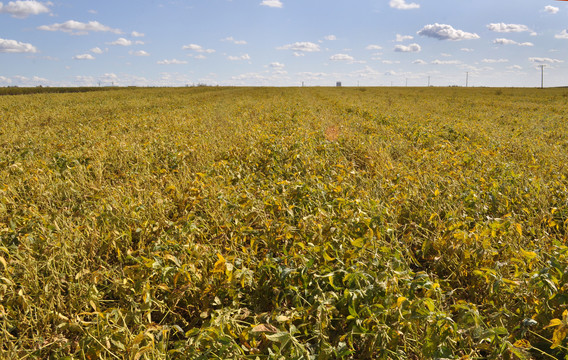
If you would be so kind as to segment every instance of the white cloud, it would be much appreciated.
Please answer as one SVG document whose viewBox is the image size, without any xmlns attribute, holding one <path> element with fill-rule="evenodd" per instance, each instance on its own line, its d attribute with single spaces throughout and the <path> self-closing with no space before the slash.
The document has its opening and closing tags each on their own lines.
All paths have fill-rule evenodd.
<svg viewBox="0 0 568 360">
<path fill-rule="evenodd" d="M 459 50 L 466 52 L 473 52 L 474 50 L 475 49 L 467 48 L 462 48 Z"/>
<path fill-rule="evenodd" d="M 132 37 L 144 37 L 145 35 L 144 33 L 140 33 L 136 31 L 133 31 L 131 34 Z"/>
<path fill-rule="evenodd" d="M 408 35 L 404 35 L 396 34 L 396 42 L 402 42 L 406 40 L 411 40 L 415 37 Z"/>
<path fill-rule="evenodd" d="M 276 69 L 281 69 L 285 67 L 285 65 L 281 63 L 277 62 L 272 62 L 269 66 Z"/>
<path fill-rule="evenodd" d="M 393 8 L 401 10 L 407 10 L 416 9 L 420 8 L 420 5 L 416 3 L 408 3 L 407 4 L 405 0 L 391 0 L 389 4 L 391 8 Z"/>
<path fill-rule="evenodd" d="M 507 59 L 489 59 L 485 58 L 487 59 L 482 59 L 481 62 L 486 63 L 505 63 L 510 61 Z"/>
<path fill-rule="evenodd" d="M 228 56 L 227 58 L 232 61 L 249 60 L 251 59 L 249 55 L 247 54 L 243 54 L 245 55 L 237 56 Z"/>
<path fill-rule="evenodd" d="M 130 51 L 129 54 L 135 56 L 143 57 L 148 56 L 150 56 L 151 55 L 147 52 L 143 50 L 138 50 L 140 51 Z"/>
<path fill-rule="evenodd" d="M 94 58 L 91 54 L 81 54 L 79 55 L 73 56 L 72 60 L 95 60 L 95 56 Z"/>
<path fill-rule="evenodd" d="M 115 41 L 107 44 L 111 45 L 124 46 L 128 46 L 132 45 L 132 41 L 124 38 L 120 38 Z"/>
<path fill-rule="evenodd" d="M 418 35 L 434 38 L 441 40 L 447 40 L 456 41 L 474 39 L 479 39 L 479 36 L 475 33 L 470 33 L 455 29 L 451 26 L 446 24 L 440 24 L 436 23 L 427 25 L 417 32 Z"/>
<path fill-rule="evenodd" d="M 282 2 L 279 0 L 264 0 L 259 4 L 262 6 L 266 6 L 276 8 L 282 8 L 283 6 Z"/>
<path fill-rule="evenodd" d="M 0 83 L 8 83 L 8 84 L 12 82 L 12 80 L 6 77 L 2 76 L 0 76 Z"/>
<path fill-rule="evenodd" d="M 524 32 L 531 31 L 526 25 L 518 24 L 493 23 L 487 25 L 487 28 L 492 31 L 497 32 L 503 33 L 514 32 Z"/>
<path fill-rule="evenodd" d="M 420 59 L 418 59 L 412 62 L 414 64 L 418 64 L 422 65 L 427 64 L 424 60 Z"/>
<path fill-rule="evenodd" d="M 166 60 L 158 61 L 157 64 L 164 65 L 175 65 L 181 64 L 185 64 L 189 63 L 186 61 L 175 59 L 169 60 L 165 59 Z"/>
<path fill-rule="evenodd" d="M 324 39 L 329 41 L 333 41 L 337 40 L 337 37 L 334 35 L 327 35 L 329 36 L 325 36 Z"/>
<path fill-rule="evenodd" d="M 243 40 L 236 40 L 231 36 L 220 40 L 226 42 L 231 42 L 237 45 L 243 45 L 247 44 L 247 42 Z"/>
<path fill-rule="evenodd" d="M 369 50 L 382 50 L 382 47 L 378 45 L 374 45 L 373 44 L 369 45 L 364 49 Z"/>
<path fill-rule="evenodd" d="M 182 47 L 183 50 L 190 50 L 195 51 L 199 53 L 213 53 L 216 51 L 212 49 L 205 49 L 201 46 L 196 44 L 190 44 Z"/>
<path fill-rule="evenodd" d="M 522 70 L 522 67 L 518 65 L 513 65 L 508 67 L 507 68 L 507 69 L 514 70 Z"/>
<path fill-rule="evenodd" d="M 48 6 L 53 6 L 53 3 L 49 2 L 42 3 L 34 0 L 23 1 L 17 0 L 19 1 L 11 1 L 6 5 L 0 2 L 0 13 L 7 13 L 16 18 L 25 18 L 31 15 L 37 15 L 42 13 L 46 13 L 50 11 Z"/>
<path fill-rule="evenodd" d="M 320 46 L 314 43 L 310 42 L 296 42 L 292 44 L 288 44 L 277 48 L 279 50 L 292 50 L 298 52 L 316 52 L 320 51 Z"/>
<path fill-rule="evenodd" d="M 300 52 L 295 52 L 292 54 L 296 57 L 301 57 L 305 56 L 305 54 Z"/>
<path fill-rule="evenodd" d="M 347 54 L 335 54 L 330 57 L 330 60 L 335 61 L 354 61 L 354 58 L 351 56 Z"/>
<path fill-rule="evenodd" d="M 84 35 L 91 31 L 96 32 L 111 32 L 116 34 L 120 34 L 122 32 L 118 29 L 114 29 L 104 25 L 96 21 L 91 21 L 87 23 L 84 23 L 72 20 L 70 20 L 63 23 L 49 25 L 45 25 L 38 27 L 39 30 L 50 31 L 60 31 L 69 33 L 75 35 Z"/>
<path fill-rule="evenodd" d="M 203 60 L 207 58 L 205 55 L 201 54 L 194 56 L 194 59 Z"/>
<path fill-rule="evenodd" d="M 456 65 L 461 64 L 461 62 L 457 60 L 439 60 L 437 59 L 433 61 L 430 63 L 437 65 Z"/>
<path fill-rule="evenodd" d="M 382 63 L 385 64 L 391 65 L 394 64 L 398 64 L 401 62 L 399 61 L 387 60 L 383 60 Z"/>
<path fill-rule="evenodd" d="M 555 14 L 559 12 L 559 8 L 558 7 L 550 6 L 552 5 L 547 5 L 546 7 L 545 5 L 544 11 L 551 14 Z"/>
<path fill-rule="evenodd" d="M 0 38 L 0 53 L 36 53 L 37 49 L 32 45 L 28 43 L 18 42 L 20 41 L 4 39 Z"/>
<path fill-rule="evenodd" d="M 509 45 L 528 46 L 534 46 L 534 44 L 529 42 L 526 42 L 520 43 L 510 39 L 502 38 L 498 38 L 493 41 L 494 44 L 505 45 Z"/>
<path fill-rule="evenodd" d="M 90 51 L 93 53 L 98 54 L 102 54 L 103 52 L 103 50 L 98 47 L 94 47 L 96 48 L 92 48 Z"/>
<path fill-rule="evenodd" d="M 555 35 L 555 38 L 560 39 L 568 39 L 568 30 L 566 29 L 564 30 L 559 34 Z"/>
<path fill-rule="evenodd" d="M 414 43 L 407 46 L 403 45 L 396 45 L 394 51 L 397 52 L 420 52 L 421 50 L 421 46 L 415 43 Z"/>
<path fill-rule="evenodd" d="M 541 64 L 550 63 L 548 64 L 557 63 L 561 63 L 565 61 L 563 60 L 548 58 L 534 57 L 530 57 L 529 60 L 531 62 Z"/>
</svg>

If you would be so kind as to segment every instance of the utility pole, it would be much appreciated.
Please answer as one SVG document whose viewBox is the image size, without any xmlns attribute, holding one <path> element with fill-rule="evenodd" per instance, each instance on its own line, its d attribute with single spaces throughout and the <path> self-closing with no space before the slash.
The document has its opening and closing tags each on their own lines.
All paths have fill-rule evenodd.
<svg viewBox="0 0 568 360">
<path fill-rule="evenodd" d="M 408 87 L 408 78 L 406 78 L 406 81 L 405 86 Z"/>
<path fill-rule="evenodd" d="M 466 87 L 468 87 L 468 82 L 469 72 L 466 72 Z"/>
<path fill-rule="evenodd" d="M 541 69 L 541 89 L 543 89 L 543 81 L 544 79 L 543 72 L 545 65 L 539 65 Z"/>
<path fill-rule="evenodd" d="M 430 76 L 428 76 L 428 87 L 430 87 Z"/>
</svg>

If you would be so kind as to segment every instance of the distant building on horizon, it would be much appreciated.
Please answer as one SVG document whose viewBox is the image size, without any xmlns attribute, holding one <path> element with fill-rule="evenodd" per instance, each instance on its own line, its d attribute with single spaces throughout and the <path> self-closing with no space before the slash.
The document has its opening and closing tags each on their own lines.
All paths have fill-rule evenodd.
<svg viewBox="0 0 568 360">
<path fill-rule="evenodd" d="M 337 81 L 336 83 L 336 87 L 341 87 L 342 85 L 341 81 Z"/>
</svg>

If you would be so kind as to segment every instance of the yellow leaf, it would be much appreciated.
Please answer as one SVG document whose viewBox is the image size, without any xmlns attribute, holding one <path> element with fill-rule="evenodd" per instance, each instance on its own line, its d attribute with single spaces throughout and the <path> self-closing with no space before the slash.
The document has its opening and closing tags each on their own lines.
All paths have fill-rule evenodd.
<svg viewBox="0 0 568 360">
<path fill-rule="evenodd" d="M 218 252 L 217 257 L 218 255 L 218 261 L 215 263 L 213 272 L 224 272 L 226 265 L 226 261 L 224 257 L 220 254 Z"/>
<path fill-rule="evenodd" d="M 529 341 L 528 341 L 524 339 L 519 339 L 521 340 L 518 340 L 513 344 L 514 346 L 519 348 L 528 349 L 532 348 L 532 346 Z"/>
<path fill-rule="evenodd" d="M 519 235 L 521 236 L 523 235 L 522 230 L 522 225 L 518 223 L 514 225 L 516 226 L 515 227 Z"/>
<path fill-rule="evenodd" d="M 545 329 L 550 327 L 554 327 L 557 326 L 562 325 L 562 321 L 559 319 L 553 319 L 548 323 L 550 324 L 543 328 Z"/>
<path fill-rule="evenodd" d="M 401 307 L 404 301 L 408 300 L 407 299 L 406 297 L 400 297 L 397 299 L 397 303 L 396 305 L 397 307 Z"/>
<path fill-rule="evenodd" d="M 561 326 L 556 329 L 553 334 L 552 340 L 553 344 L 552 343 L 551 349 L 553 349 L 559 346 L 566 337 L 568 333 L 568 327 L 564 326 Z"/>
</svg>

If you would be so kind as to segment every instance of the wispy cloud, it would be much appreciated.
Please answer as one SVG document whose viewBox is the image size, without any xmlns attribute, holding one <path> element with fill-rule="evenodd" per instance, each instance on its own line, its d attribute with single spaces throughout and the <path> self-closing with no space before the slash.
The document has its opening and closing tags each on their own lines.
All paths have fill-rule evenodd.
<svg viewBox="0 0 568 360">
<path fill-rule="evenodd" d="M 259 4 L 262 6 L 264 6 L 276 8 L 282 8 L 283 6 L 282 2 L 279 0 L 264 0 Z"/>
<path fill-rule="evenodd" d="M 497 32 L 503 33 L 516 32 L 526 32 L 531 31 L 526 25 L 518 24 L 495 23 L 492 23 L 487 25 L 487 28 L 492 31 Z"/>
<path fill-rule="evenodd" d="M 383 48 L 381 46 L 372 44 L 370 45 L 369 45 L 364 49 L 369 50 L 382 50 Z"/>
<path fill-rule="evenodd" d="M 60 31 L 68 33 L 75 35 L 84 35 L 90 32 L 109 32 L 117 34 L 121 34 L 121 31 L 104 25 L 96 21 L 91 21 L 87 23 L 79 22 L 74 20 L 70 20 L 63 23 L 58 23 L 50 25 L 45 25 L 38 27 L 39 30 L 48 31 Z"/>
<path fill-rule="evenodd" d="M 341 54 L 341 53 L 339 54 L 331 55 L 330 60 L 335 61 L 354 61 L 354 58 L 351 56 L 347 54 Z"/>
<path fill-rule="evenodd" d="M 231 36 L 228 37 L 220 40 L 224 42 L 229 42 L 233 43 L 237 45 L 246 45 L 247 43 L 246 41 L 242 40 L 237 40 L 235 39 Z"/>
<path fill-rule="evenodd" d="M 157 64 L 164 65 L 172 65 L 187 64 L 188 62 L 183 60 L 179 60 L 174 58 L 174 59 L 169 60 L 167 59 L 159 61 L 157 61 Z"/>
<path fill-rule="evenodd" d="M 530 62 L 540 64 L 547 64 L 562 63 L 565 61 L 563 60 L 549 58 L 535 57 L 530 57 L 529 60 Z"/>
<path fill-rule="evenodd" d="M 147 52 L 143 50 L 139 50 L 137 51 L 130 51 L 129 54 L 134 56 L 143 57 L 149 56 L 151 55 Z"/>
<path fill-rule="evenodd" d="M 124 46 L 128 46 L 132 45 L 132 41 L 125 38 L 120 38 L 112 42 L 108 43 L 109 45 Z"/>
<path fill-rule="evenodd" d="M 530 42 L 524 42 L 520 43 L 516 41 L 510 39 L 502 38 L 498 38 L 493 41 L 494 44 L 503 45 L 508 45 L 527 46 L 534 46 L 534 44 Z"/>
<path fill-rule="evenodd" d="M 228 56 L 227 58 L 232 61 L 249 60 L 251 59 L 249 55 L 247 54 L 243 54 L 245 55 L 237 56 Z"/>
<path fill-rule="evenodd" d="M 405 0 L 391 0 L 389 4 L 391 8 L 393 8 L 401 10 L 407 10 L 416 9 L 420 8 L 420 5 L 416 3 L 408 3 L 407 4 Z"/>
<path fill-rule="evenodd" d="M 206 49 L 201 46 L 201 45 L 194 44 L 190 44 L 182 47 L 183 50 L 191 50 L 200 53 L 213 53 L 216 51 L 213 49 Z"/>
<path fill-rule="evenodd" d="M 396 34 L 396 42 L 402 42 L 407 40 L 411 40 L 415 37 L 408 35 L 404 35 Z"/>
<path fill-rule="evenodd" d="M 77 55 L 73 56 L 72 60 L 95 60 L 95 57 L 90 54 L 79 54 L 81 55 Z"/>
<path fill-rule="evenodd" d="M 294 42 L 296 43 L 289 44 L 279 47 L 276 48 L 279 50 L 292 50 L 298 52 L 316 52 L 320 51 L 320 46 L 317 44 L 310 42 Z"/>
</svg>

